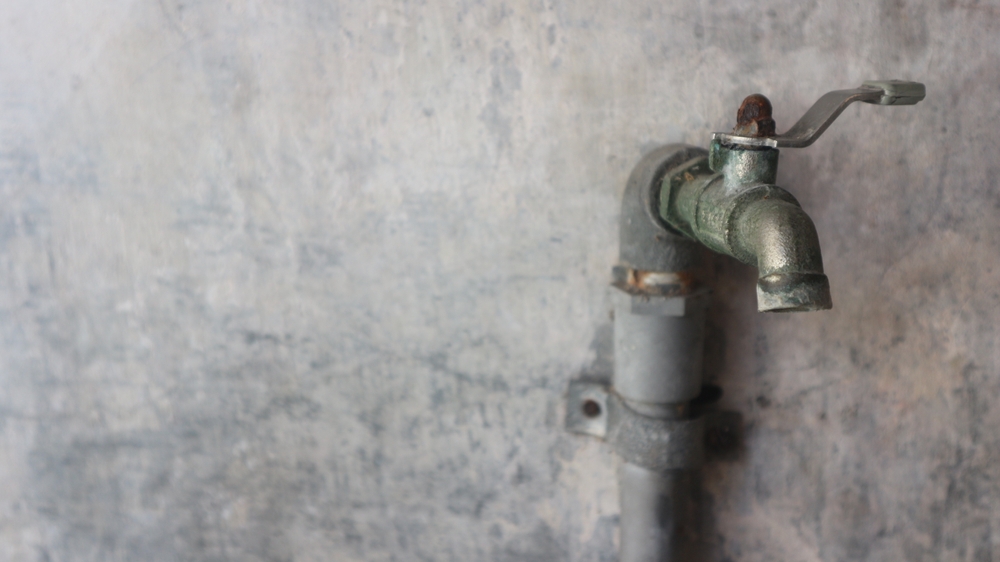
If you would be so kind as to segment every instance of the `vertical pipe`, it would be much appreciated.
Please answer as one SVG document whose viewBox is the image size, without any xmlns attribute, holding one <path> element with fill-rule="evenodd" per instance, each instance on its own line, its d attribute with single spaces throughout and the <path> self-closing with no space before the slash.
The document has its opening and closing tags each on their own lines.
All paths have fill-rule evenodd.
<svg viewBox="0 0 1000 562">
<path fill-rule="evenodd" d="M 693 550 L 696 545 L 696 514 L 692 491 L 694 486 L 695 476 L 694 471 L 680 470 L 657 472 L 623 461 L 619 476 L 621 510 L 620 527 L 620 562 L 659 562 L 670 561 L 687 562 L 693 559 Z"/>
<path fill-rule="evenodd" d="M 660 296 L 635 296 L 620 292 L 615 297 L 615 369 L 613 379 L 614 391 L 636 412 L 646 417 L 673 418 L 686 415 L 687 405 L 700 392 L 705 319 L 708 299 L 705 295 L 689 295 L 669 298 Z M 693 551 L 697 527 L 692 494 L 698 474 L 691 470 L 653 470 L 623 460 L 619 473 L 620 503 L 620 562 L 687 562 L 694 559 Z"/>
<path fill-rule="evenodd" d="M 615 306 L 614 344 L 615 348 L 614 388 L 617 393 L 630 402 L 658 404 L 683 404 L 697 397 L 701 389 L 702 353 L 704 341 L 704 326 L 708 299 L 706 295 L 691 295 L 672 297 L 654 296 L 636 296 L 616 290 L 613 298 Z"/>
<path fill-rule="evenodd" d="M 620 251 L 615 284 L 621 291 L 615 290 L 615 368 L 612 389 L 639 415 L 656 418 L 684 416 L 689 402 L 700 393 L 706 296 L 691 294 L 668 297 L 628 285 L 628 280 L 658 272 L 694 273 L 703 252 L 698 243 L 672 229 L 668 230 L 659 212 L 662 183 L 665 175 L 682 164 L 709 156 L 704 149 L 683 145 L 668 145 L 648 153 L 631 173 L 622 201 Z M 694 559 L 689 547 L 697 518 L 690 516 L 693 507 L 692 492 L 697 474 L 692 470 L 652 470 L 623 460 L 619 475 L 621 507 L 620 532 L 620 560 L 624 562 L 687 562 Z"/>
</svg>

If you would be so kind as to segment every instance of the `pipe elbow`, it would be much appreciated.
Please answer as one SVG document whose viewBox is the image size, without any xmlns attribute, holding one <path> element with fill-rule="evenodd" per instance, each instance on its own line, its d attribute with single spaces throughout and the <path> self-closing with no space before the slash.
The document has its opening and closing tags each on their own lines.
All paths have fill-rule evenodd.
<svg viewBox="0 0 1000 562">
<path fill-rule="evenodd" d="M 729 243 L 737 258 L 750 264 L 756 264 L 759 274 L 757 287 L 758 307 L 759 311 L 786 312 L 830 309 L 832 305 L 829 282 L 824 272 L 818 236 L 812 220 L 791 196 L 776 186 L 769 186 L 763 196 L 753 198 L 731 217 Z"/>
</svg>

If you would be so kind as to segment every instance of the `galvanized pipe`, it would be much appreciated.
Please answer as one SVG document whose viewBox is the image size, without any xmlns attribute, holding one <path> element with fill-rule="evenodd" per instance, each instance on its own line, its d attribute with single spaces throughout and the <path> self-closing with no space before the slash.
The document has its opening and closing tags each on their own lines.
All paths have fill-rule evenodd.
<svg viewBox="0 0 1000 562">
<path fill-rule="evenodd" d="M 668 420 L 680 424 L 689 413 L 688 403 L 700 393 L 706 303 L 708 299 L 703 295 L 668 297 L 652 295 L 639 296 L 616 291 L 615 324 L 615 366 L 613 388 L 630 417 L 627 424 L 615 424 L 608 439 L 623 458 L 619 476 L 620 502 L 620 561 L 625 562 L 669 562 L 685 560 L 679 553 L 688 549 L 693 521 L 685 517 L 690 505 L 690 492 L 697 473 L 693 470 L 681 470 L 699 465 L 701 461 L 700 432 L 694 431 L 696 438 L 690 445 L 677 448 L 678 454 L 661 457 L 650 450 L 642 451 L 645 445 L 667 454 L 671 445 L 679 443 L 681 431 L 647 431 L 642 428 L 669 427 Z M 660 444 L 649 432 L 668 441 Z"/>
<path fill-rule="evenodd" d="M 666 297 L 655 295 L 632 295 L 619 290 L 614 296 L 615 310 L 614 343 L 615 353 L 613 384 L 616 393 L 628 401 L 638 403 L 682 405 L 698 396 L 701 388 L 702 355 L 706 306 L 708 299 L 706 295 Z M 644 408 L 638 404 L 635 409 Z"/>
<path fill-rule="evenodd" d="M 619 478 L 621 512 L 620 525 L 621 544 L 619 562 L 659 562 L 670 561 L 685 562 L 692 561 L 697 543 L 697 515 L 693 492 L 696 480 L 696 472 L 688 470 L 654 471 L 629 463 L 621 463 Z"/>
<path fill-rule="evenodd" d="M 689 402 L 700 394 L 707 294 L 699 289 L 695 274 L 702 252 L 695 241 L 669 228 L 659 215 L 660 186 L 667 171 L 691 159 L 707 157 L 705 150 L 681 145 L 663 147 L 646 156 L 633 171 L 623 198 L 619 265 L 615 268 L 614 327 L 615 366 L 611 390 L 619 398 L 610 400 L 608 440 L 622 458 L 619 474 L 620 504 L 620 561 L 625 562 L 677 562 L 688 559 L 696 535 L 691 492 L 695 486 L 698 467 L 702 460 L 700 420 L 689 420 Z"/>
</svg>

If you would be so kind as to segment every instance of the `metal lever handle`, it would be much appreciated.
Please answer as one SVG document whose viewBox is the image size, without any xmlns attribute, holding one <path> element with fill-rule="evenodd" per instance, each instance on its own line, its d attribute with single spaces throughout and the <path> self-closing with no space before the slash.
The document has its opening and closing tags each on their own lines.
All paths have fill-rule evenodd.
<svg viewBox="0 0 1000 562">
<path fill-rule="evenodd" d="M 923 83 L 893 80 L 866 81 L 857 89 L 832 91 L 822 96 L 793 127 L 783 134 L 764 137 L 752 137 L 721 133 L 714 133 L 711 138 L 726 144 L 734 144 L 747 146 L 782 147 L 805 147 L 811 145 L 843 111 L 851 103 L 857 101 L 882 105 L 913 105 L 925 98 L 925 87 Z"/>
</svg>

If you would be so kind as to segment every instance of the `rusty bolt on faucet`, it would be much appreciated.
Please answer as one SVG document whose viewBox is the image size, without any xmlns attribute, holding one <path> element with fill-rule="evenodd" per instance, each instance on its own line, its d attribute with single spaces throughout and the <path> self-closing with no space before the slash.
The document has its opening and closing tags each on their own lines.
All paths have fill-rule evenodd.
<svg viewBox="0 0 1000 562">
<path fill-rule="evenodd" d="M 768 98 L 761 94 L 752 94 L 744 99 L 737 113 L 737 123 L 731 134 L 756 138 L 773 136 L 775 132 L 775 123 L 772 117 L 772 106 Z"/>
</svg>

